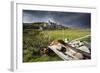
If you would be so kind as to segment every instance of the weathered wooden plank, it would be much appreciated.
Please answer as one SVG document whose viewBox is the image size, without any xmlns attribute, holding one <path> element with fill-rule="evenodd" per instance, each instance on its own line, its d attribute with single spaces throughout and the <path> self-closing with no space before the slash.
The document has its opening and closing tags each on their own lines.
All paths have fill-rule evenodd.
<svg viewBox="0 0 100 73">
<path fill-rule="evenodd" d="M 66 47 L 67 46 L 74 50 L 75 51 L 83 54 L 84 57 L 90 59 L 91 58 L 91 54 L 83 51 L 75 48 L 76 47 L 73 47 L 67 43 L 65 44 L 67 45 L 63 45 Z"/>
<path fill-rule="evenodd" d="M 52 46 L 47 46 L 52 50 L 61 58 L 66 61 L 67 60 L 72 60 L 74 58 L 72 58 L 67 55 L 66 55 L 63 53 L 57 50 L 54 45 Z"/>
</svg>

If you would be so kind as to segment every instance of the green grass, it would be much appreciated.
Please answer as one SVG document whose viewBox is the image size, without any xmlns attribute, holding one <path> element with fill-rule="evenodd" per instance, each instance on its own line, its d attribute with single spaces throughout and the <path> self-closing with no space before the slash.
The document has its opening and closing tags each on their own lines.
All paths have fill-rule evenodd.
<svg viewBox="0 0 100 73">
<path fill-rule="evenodd" d="M 68 29 L 64 30 L 50 30 L 42 31 L 41 33 L 47 34 L 45 35 L 51 37 L 49 38 L 58 39 L 62 39 L 69 38 L 67 39 L 71 40 L 85 36 L 90 34 L 90 30 L 88 28 L 87 30 L 83 29 Z"/>
<path fill-rule="evenodd" d="M 88 35 L 90 35 L 91 34 L 90 29 L 72 29 L 58 30 L 44 30 L 40 31 L 40 30 L 29 29 L 25 29 L 24 31 L 23 29 L 23 62 L 37 62 L 52 61 L 58 61 L 62 59 L 60 58 L 56 55 L 52 56 L 41 56 L 39 55 L 39 51 L 38 51 L 40 47 L 47 47 L 50 43 L 51 42 L 54 40 L 60 39 L 64 40 L 65 38 L 69 38 L 67 39 L 71 40 L 82 37 Z M 85 40 L 90 42 L 90 38 L 86 38 L 88 39 L 82 39 L 83 41 Z"/>
<path fill-rule="evenodd" d="M 42 62 L 47 61 L 45 62 L 50 61 L 61 61 L 62 59 L 57 56 L 51 57 L 53 56 L 38 56 L 38 58 L 34 58 L 29 61 L 30 62 Z"/>
</svg>

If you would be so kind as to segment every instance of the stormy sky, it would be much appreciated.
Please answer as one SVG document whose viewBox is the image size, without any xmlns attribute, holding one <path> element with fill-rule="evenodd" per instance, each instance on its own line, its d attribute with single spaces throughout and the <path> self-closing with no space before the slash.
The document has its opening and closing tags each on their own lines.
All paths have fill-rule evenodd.
<svg viewBox="0 0 100 73">
<path fill-rule="evenodd" d="M 43 11 L 29 10 L 23 10 L 23 23 L 27 23 L 42 22 L 48 22 L 49 20 L 53 22 L 56 22 L 58 24 L 70 27 L 77 28 L 90 28 L 91 26 L 91 14 L 89 13 L 84 13 L 70 12 L 60 12 L 56 11 L 58 12 L 54 11 Z"/>
</svg>

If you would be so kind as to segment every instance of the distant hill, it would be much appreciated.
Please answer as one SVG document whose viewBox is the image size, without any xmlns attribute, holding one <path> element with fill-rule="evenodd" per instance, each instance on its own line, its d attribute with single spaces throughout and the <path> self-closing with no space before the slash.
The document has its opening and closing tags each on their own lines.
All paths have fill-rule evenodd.
<svg viewBox="0 0 100 73">
<path fill-rule="evenodd" d="M 48 30 L 61 29 L 68 29 L 70 27 L 67 27 L 63 25 L 62 25 L 52 22 L 48 21 L 50 22 L 40 22 L 28 23 L 23 23 L 23 29 L 37 29 L 44 30 Z"/>
</svg>

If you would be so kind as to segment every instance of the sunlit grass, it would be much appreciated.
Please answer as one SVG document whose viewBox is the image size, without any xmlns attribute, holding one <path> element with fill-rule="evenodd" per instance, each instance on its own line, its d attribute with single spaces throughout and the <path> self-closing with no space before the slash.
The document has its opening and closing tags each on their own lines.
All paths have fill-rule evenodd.
<svg viewBox="0 0 100 73">
<path fill-rule="evenodd" d="M 58 30 L 40 30 L 42 31 L 38 30 L 31 29 L 27 30 L 28 29 L 24 30 L 23 35 L 23 62 L 37 62 L 52 61 L 58 61 L 62 59 L 60 58 L 56 55 L 52 56 L 41 56 L 37 53 L 39 53 L 38 51 L 40 46 L 44 46 L 47 47 L 50 43 L 51 42 L 54 40 L 60 39 L 64 40 L 66 38 L 70 40 L 71 40 L 82 37 L 88 35 L 90 35 L 91 34 L 90 29 L 72 29 Z M 90 40 L 90 38 L 86 38 L 88 39 L 82 39 L 85 40 Z"/>
<path fill-rule="evenodd" d="M 88 28 L 87 30 L 83 29 L 67 29 L 65 30 L 50 30 L 42 31 L 42 33 L 43 33 L 47 36 L 54 39 L 62 39 L 69 38 L 67 39 L 71 40 L 85 36 L 90 34 L 90 30 Z"/>
</svg>

